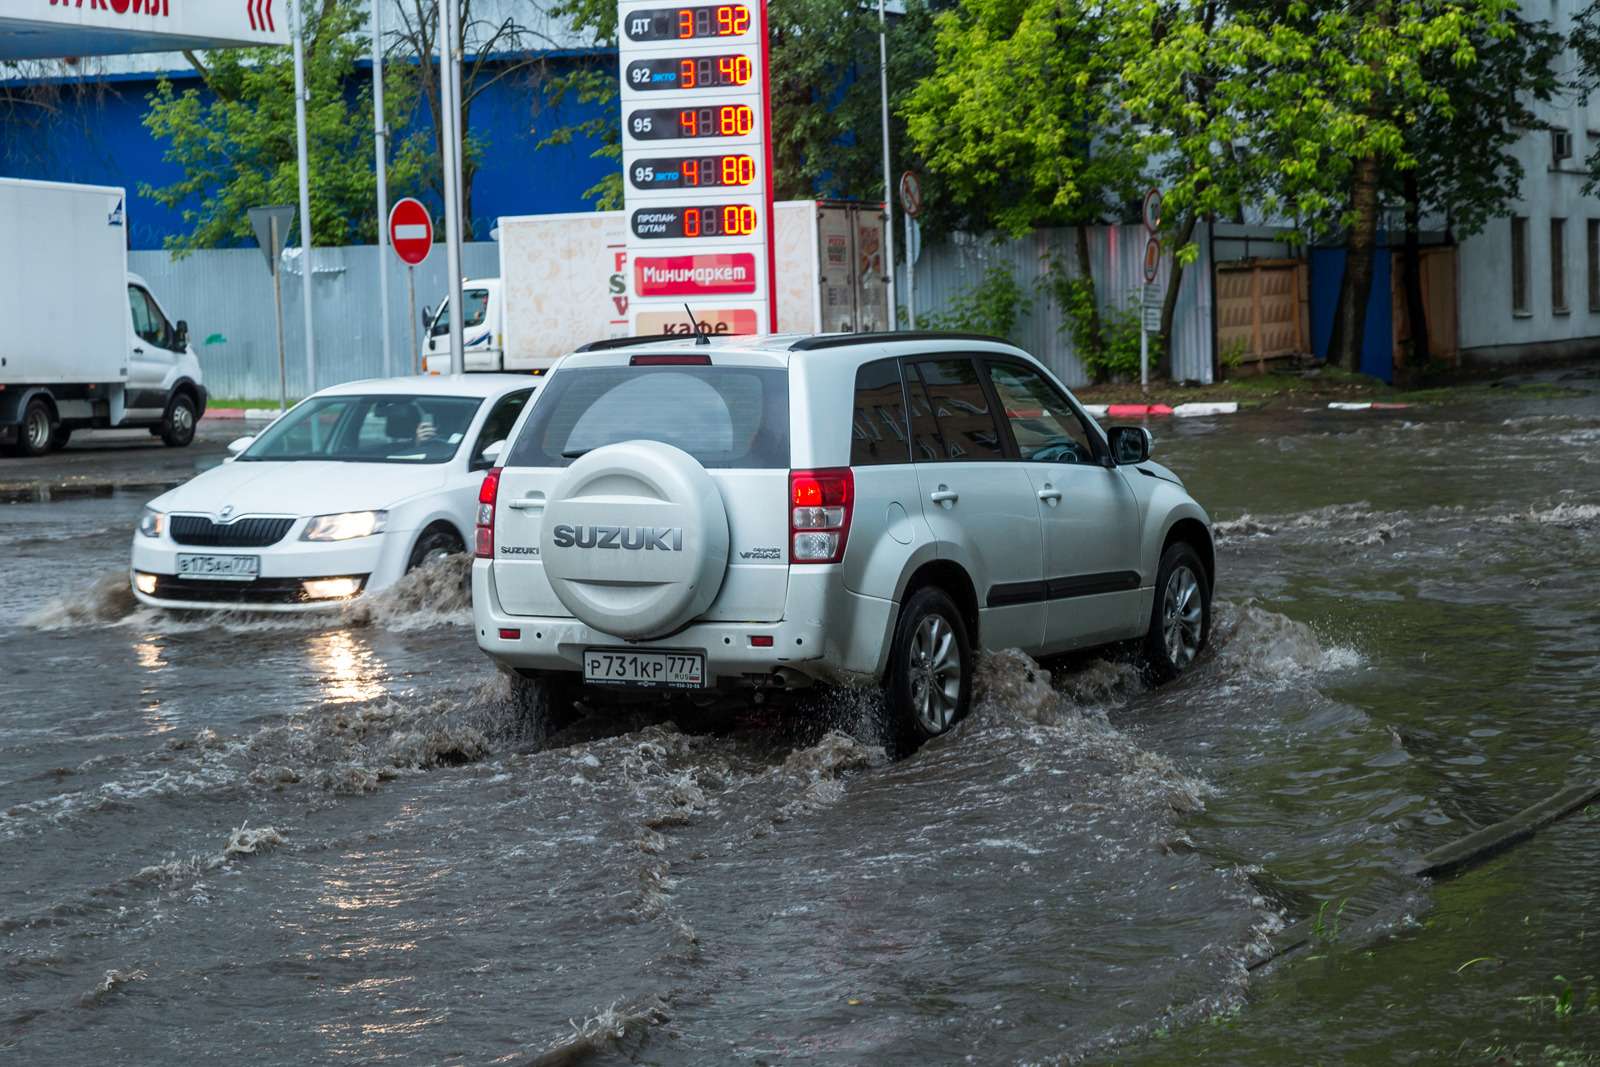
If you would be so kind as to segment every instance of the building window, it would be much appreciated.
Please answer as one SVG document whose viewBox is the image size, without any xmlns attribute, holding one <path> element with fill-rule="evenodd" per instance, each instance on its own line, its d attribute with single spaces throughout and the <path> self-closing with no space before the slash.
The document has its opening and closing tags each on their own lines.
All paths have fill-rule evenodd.
<svg viewBox="0 0 1600 1067">
<path fill-rule="evenodd" d="M 1514 314 L 1525 315 L 1530 313 L 1528 297 L 1528 278 L 1529 270 L 1527 241 L 1528 219 L 1524 217 L 1512 217 L 1511 222 L 1511 257 L 1512 309 Z"/>
<path fill-rule="evenodd" d="M 1562 218 L 1552 218 L 1550 222 L 1550 266 L 1552 310 L 1557 313 L 1565 313 L 1569 310 L 1565 274 L 1565 230 L 1566 220 Z"/>
<path fill-rule="evenodd" d="M 1591 219 L 1587 221 L 1587 260 L 1588 304 L 1590 312 L 1600 312 L 1600 220 Z"/>
<path fill-rule="evenodd" d="M 1572 159 L 1573 151 L 1572 136 L 1569 130 L 1561 128 L 1556 128 L 1551 130 L 1552 138 L 1552 164 L 1558 168 L 1564 161 Z"/>
</svg>

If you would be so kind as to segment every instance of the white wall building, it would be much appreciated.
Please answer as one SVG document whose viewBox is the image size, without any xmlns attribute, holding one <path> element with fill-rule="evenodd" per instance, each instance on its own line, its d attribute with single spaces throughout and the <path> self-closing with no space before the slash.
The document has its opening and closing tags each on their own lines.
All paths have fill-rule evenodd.
<svg viewBox="0 0 1600 1067">
<path fill-rule="evenodd" d="M 1464 362 L 1480 363 L 1600 353 L 1600 196 L 1584 194 L 1588 176 L 1585 159 L 1600 148 L 1600 97 L 1584 102 L 1573 92 L 1561 92 L 1550 103 L 1534 103 L 1535 111 L 1555 129 L 1527 131 L 1515 151 L 1524 169 L 1521 194 L 1506 216 L 1491 221 L 1482 232 L 1461 242 L 1459 260 L 1459 341 Z M 1526 17 L 1548 19 L 1553 30 L 1565 36 L 1572 31 L 1574 19 L 1589 0 L 1524 0 Z M 1557 60 L 1559 74 L 1566 75 L 1576 69 L 1576 58 L 1568 51 Z"/>
</svg>

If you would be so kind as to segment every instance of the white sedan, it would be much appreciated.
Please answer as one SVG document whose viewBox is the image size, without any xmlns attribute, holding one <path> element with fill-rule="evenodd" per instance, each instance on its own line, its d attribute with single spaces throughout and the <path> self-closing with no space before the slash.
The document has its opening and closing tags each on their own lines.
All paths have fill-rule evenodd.
<svg viewBox="0 0 1600 1067">
<path fill-rule="evenodd" d="M 539 382 L 523 375 L 476 374 L 446 377 L 430 376 L 353 382 L 322 391 L 300 402 L 257 436 L 233 441 L 229 460 L 148 503 L 133 539 L 130 581 L 139 602 L 168 609 L 295 611 L 328 607 L 386 588 L 423 561 L 470 548 L 480 484 Z"/>
</svg>

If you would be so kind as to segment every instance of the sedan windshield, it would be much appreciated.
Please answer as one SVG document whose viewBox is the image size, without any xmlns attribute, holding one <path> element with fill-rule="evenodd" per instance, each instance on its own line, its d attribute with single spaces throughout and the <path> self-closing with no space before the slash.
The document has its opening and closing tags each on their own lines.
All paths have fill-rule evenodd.
<svg viewBox="0 0 1600 1067">
<path fill-rule="evenodd" d="M 277 461 L 310 460 L 383 463 L 444 464 L 456 454 L 481 402 L 481 398 L 382 394 L 374 395 L 341 395 L 314 397 L 298 405 L 261 434 L 238 459 L 242 461 Z"/>
</svg>

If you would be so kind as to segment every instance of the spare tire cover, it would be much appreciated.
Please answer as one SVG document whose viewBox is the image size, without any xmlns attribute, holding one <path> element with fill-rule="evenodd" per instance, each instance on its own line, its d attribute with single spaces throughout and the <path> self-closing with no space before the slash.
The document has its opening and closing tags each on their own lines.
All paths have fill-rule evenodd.
<svg viewBox="0 0 1600 1067">
<path fill-rule="evenodd" d="M 675 447 L 654 441 L 627 441 L 596 449 L 576 459 L 554 488 L 543 518 L 540 553 L 546 575 L 558 599 L 577 619 L 605 633 L 631 639 L 658 637 L 679 629 L 706 610 L 718 594 L 728 565 L 729 523 L 717 484 L 693 456 Z"/>
</svg>

